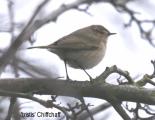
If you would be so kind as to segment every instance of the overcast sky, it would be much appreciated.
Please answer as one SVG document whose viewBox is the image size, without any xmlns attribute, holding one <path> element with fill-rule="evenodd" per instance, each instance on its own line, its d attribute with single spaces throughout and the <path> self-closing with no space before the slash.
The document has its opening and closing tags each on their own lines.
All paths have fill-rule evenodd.
<svg viewBox="0 0 155 120">
<path fill-rule="evenodd" d="M 104 26 L 111 32 L 118 33 L 115 35 L 110 37 L 108 41 L 106 56 L 100 64 L 94 68 L 88 71 L 91 76 L 95 77 L 104 71 L 105 67 L 115 65 L 124 70 L 128 70 L 131 74 L 134 77 L 138 75 L 142 75 L 146 73 L 151 73 L 153 70 L 152 63 L 151 65 L 150 61 L 155 59 L 155 50 L 147 41 L 140 38 L 140 34 L 138 28 L 134 23 L 132 27 L 124 28 L 124 22 L 128 21 L 128 16 L 126 15 L 123 16 L 114 9 L 111 5 L 107 3 L 102 4 L 95 4 L 90 7 L 88 11 L 91 15 L 75 10 L 71 10 L 66 12 L 60 16 L 56 22 L 52 22 L 44 26 L 35 33 L 36 41 L 33 46 L 42 45 L 47 45 L 68 34 L 80 28 L 90 25 L 95 24 L 99 24 Z M 49 71 L 50 72 L 57 72 L 56 75 L 58 76 L 65 77 L 65 71 L 63 62 L 55 55 L 45 50 L 33 49 L 35 50 L 26 50 L 26 48 L 20 50 L 23 59 L 31 60 L 29 62 L 33 64 Z M 39 0 L 16 0 L 15 9 L 15 18 L 14 16 L 16 22 L 27 20 L 31 16 L 32 12 L 37 4 Z M 139 15 L 142 18 L 153 18 L 155 15 L 155 4 L 153 0 L 140 0 L 135 3 L 130 3 L 129 7 L 134 7 L 137 12 L 141 12 L 144 13 Z M 82 80 L 88 79 L 87 75 L 81 70 L 77 70 L 75 69 L 69 68 L 69 75 L 71 79 Z M 3 49 L 9 46 L 10 35 L 6 33 L 0 33 L 0 49 Z M 45 11 L 49 12 L 53 9 L 55 9 L 65 0 L 52 0 L 55 1 L 48 6 Z M 7 8 L 5 3 L 4 5 L 4 0 L 0 0 L 0 14 L 3 14 L 6 18 Z M 8 77 L 8 74 L 4 74 L 3 77 Z M 44 14 L 40 14 L 40 17 L 45 16 Z M 150 25 L 145 25 L 146 29 Z M 27 47 L 31 45 L 27 42 Z M 53 68 L 55 69 L 48 69 Z"/>
</svg>

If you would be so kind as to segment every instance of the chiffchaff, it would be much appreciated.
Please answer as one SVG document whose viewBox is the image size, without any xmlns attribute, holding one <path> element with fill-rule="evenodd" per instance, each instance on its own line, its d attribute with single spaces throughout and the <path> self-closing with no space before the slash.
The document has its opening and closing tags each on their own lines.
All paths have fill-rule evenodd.
<svg viewBox="0 0 155 120">
<path fill-rule="evenodd" d="M 49 45 L 45 46 L 40 46 L 30 47 L 27 49 L 38 48 L 47 49 L 51 52 L 55 53 L 56 54 L 63 60 L 64 60 L 65 64 L 67 79 L 69 79 L 67 71 L 66 63 L 72 67 L 75 68 L 82 69 L 89 75 L 85 70 L 85 69 L 89 69 L 97 65 L 103 58 L 105 54 L 106 50 L 107 40 L 109 36 L 114 34 L 116 33 L 110 33 L 107 29 L 100 25 L 90 25 L 92 26 L 85 27 L 74 32 L 61 38 L 55 42 Z"/>
</svg>

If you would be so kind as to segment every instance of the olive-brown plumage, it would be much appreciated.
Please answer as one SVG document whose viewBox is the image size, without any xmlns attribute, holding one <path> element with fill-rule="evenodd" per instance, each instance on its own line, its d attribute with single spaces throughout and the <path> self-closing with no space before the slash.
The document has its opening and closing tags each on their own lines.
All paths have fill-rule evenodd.
<svg viewBox="0 0 155 120">
<path fill-rule="evenodd" d="M 61 38 L 55 42 L 51 44 L 46 46 L 41 46 L 31 47 L 28 49 L 37 48 L 42 48 L 47 49 L 52 52 L 56 54 L 69 65 L 74 68 L 87 69 L 89 69 L 97 65 L 103 58 L 105 54 L 108 36 L 115 34 L 116 33 L 110 33 L 107 29 L 100 25 L 90 25 L 92 26 L 85 27 L 74 32 Z"/>
</svg>

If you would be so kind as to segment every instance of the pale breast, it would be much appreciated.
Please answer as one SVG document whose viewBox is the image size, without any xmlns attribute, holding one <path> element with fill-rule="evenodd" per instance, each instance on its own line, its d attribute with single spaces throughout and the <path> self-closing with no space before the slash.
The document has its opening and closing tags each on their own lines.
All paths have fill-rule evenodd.
<svg viewBox="0 0 155 120">
<path fill-rule="evenodd" d="M 79 68 L 81 67 L 85 69 L 89 69 L 97 65 L 103 58 L 105 54 L 106 46 L 103 46 L 99 48 L 94 50 L 90 50 L 78 51 L 69 51 L 68 54 L 65 55 L 67 62 L 70 66 L 75 68 Z"/>
</svg>

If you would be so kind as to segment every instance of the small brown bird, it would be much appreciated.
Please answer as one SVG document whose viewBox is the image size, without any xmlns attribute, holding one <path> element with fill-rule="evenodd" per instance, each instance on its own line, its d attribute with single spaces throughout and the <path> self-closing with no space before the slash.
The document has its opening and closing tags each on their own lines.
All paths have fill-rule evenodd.
<svg viewBox="0 0 155 120">
<path fill-rule="evenodd" d="M 100 25 L 92 25 L 75 31 L 70 34 L 65 36 L 61 38 L 55 42 L 51 44 L 46 46 L 42 46 L 30 47 L 27 49 L 37 48 L 48 49 L 49 51 L 54 53 L 58 55 L 65 63 L 66 73 L 67 79 L 69 79 L 69 76 L 68 76 L 66 63 L 72 67 L 75 68 L 79 69 L 83 69 L 90 78 L 90 76 L 85 70 L 85 69 L 89 69 L 97 65 L 103 58 L 105 54 L 106 50 L 107 40 L 110 35 L 117 34 L 115 33 L 110 33 L 107 29 Z"/>
</svg>

